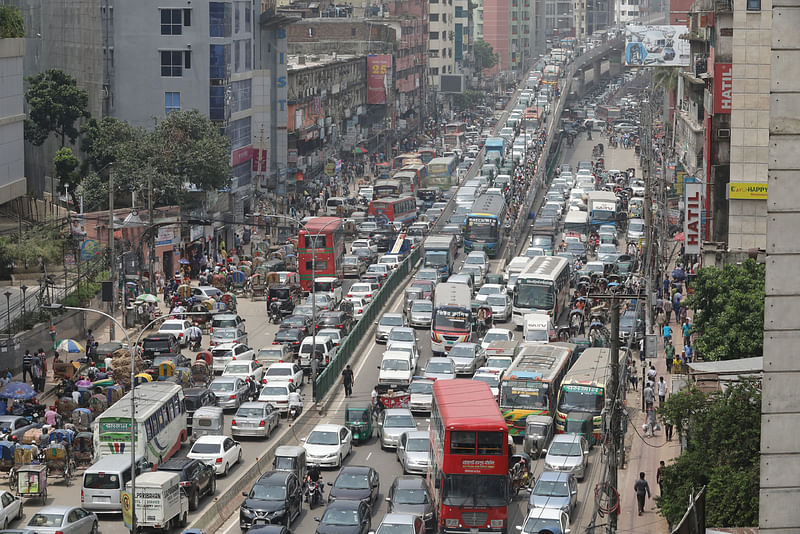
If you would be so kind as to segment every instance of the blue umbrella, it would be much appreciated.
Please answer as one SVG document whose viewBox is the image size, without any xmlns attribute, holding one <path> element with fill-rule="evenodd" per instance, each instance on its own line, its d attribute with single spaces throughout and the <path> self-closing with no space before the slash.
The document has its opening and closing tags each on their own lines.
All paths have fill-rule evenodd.
<svg viewBox="0 0 800 534">
<path fill-rule="evenodd" d="M 0 398 L 4 399 L 21 400 L 28 400 L 36 397 L 37 393 L 30 385 L 22 382 L 11 382 L 0 388 Z"/>
</svg>

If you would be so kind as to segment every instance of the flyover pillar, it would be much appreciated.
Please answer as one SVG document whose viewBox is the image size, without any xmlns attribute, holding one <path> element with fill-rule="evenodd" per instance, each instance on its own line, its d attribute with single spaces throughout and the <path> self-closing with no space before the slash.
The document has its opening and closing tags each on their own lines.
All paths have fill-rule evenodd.
<svg viewBox="0 0 800 534">
<path fill-rule="evenodd" d="M 601 76 L 602 57 L 598 57 L 593 64 L 593 83 L 597 86 L 599 85 Z"/>
</svg>

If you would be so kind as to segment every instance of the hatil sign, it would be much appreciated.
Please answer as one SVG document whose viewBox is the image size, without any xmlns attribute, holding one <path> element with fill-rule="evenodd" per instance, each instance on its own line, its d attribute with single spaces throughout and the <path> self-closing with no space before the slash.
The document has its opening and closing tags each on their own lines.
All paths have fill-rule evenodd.
<svg viewBox="0 0 800 534">
<path fill-rule="evenodd" d="M 732 107 L 732 63 L 715 63 L 714 68 L 714 84 L 713 88 L 714 106 L 714 114 L 730 114 Z"/>
<path fill-rule="evenodd" d="M 700 248 L 702 225 L 701 227 L 702 201 L 702 184 L 697 182 L 686 182 L 684 185 L 684 207 L 685 211 L 684 224 L 685 255 L 695 255 L 700 253 Z"/>
</svg>

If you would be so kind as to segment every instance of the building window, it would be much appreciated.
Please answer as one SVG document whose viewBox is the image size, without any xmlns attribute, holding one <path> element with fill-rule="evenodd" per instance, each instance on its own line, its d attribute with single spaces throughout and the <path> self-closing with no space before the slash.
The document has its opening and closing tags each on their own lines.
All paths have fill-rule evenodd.
<svg viewBox="0 0 800 534">
<path fill-rule="evenodd" d="M 227 78 L 227 66 L 230 62 L 230 45 L 210 45 L 210 54 L 209 61 L 210 67 L 209 74 L 209 78 L 212 79 L 222 80 Z"/>
<path fill-rule="evenodd" d="M 220 2 L 209 2 L 209 35 L 212 37 L 230 37 L 232 28 L 231 21 L 231 4 Z"/>
<path fill-rule="evenodd" d="M 234 56 L 234 60 L 233 71 L 237 73 L 242 72 L 241 65 L 241 41 L 234 41 L 233 46 Z"/>
<path fill-rule="evenodd" d="M 252 31 L 251 25 L 252 13 L 252 9 L 249 3 L 245 3 L 245 23 L 247 33 Z"/>
<path fill-rule="evenodd" d="M 233 175 L 236 179 L 237 183 L 237 187 L 242 187 L 250 185 L 251 181 L 251 171 L 252 163 L 249 159 L 248 161 L 241 163 L 237 165 L 232 168 Z"/>
<path fill-rule="evenodd" d="M 761 0 L 747 0 L 747 5 L 746 9 L 749 11 L 760 11 L 761 9 Z"/>
<path fill-rule="evenodd" d="M 439 32 L 430 32 L 429 35 L 429 40 L 438 40 L 439 38 Z"/>
<path fill-rule="evenodd" d="M 165 92 L 165 116 L 174 111 L 180 111 L 181 106 L 180 101 L 180 92 Z"/>
<path fill-rule="evenodd" d="M 191 9 L 161 9 L 161 35 L 182 35 L 182 26 L 191 26 Z"/>
<path fill-rule="evenodd" d="M 236 2 L 233 7 L 234 11 L 234 33 L 238 34 L 241 30 L 240 17 L 241 19 L 241 9 L 242 5 L 241 2 Z"/>
<path fill-rule="evenodd" d="M 213 86 L 209 87 L 209 93 L 210 97 L 209 104 L 209 118 L 213 121 L 221 121 L 225 119 L 225 87 L 220 85 L 221 86 Z"/>
<path fill-rule="evenodd" d="M 247 110 L 251 108 L 252 79 L 246 79 L 246 80 L 234 81 L 231 85 L 232 94 L 231 111 L 233 113 Z"/>
<path fill-rule="evenodd" d="M 429 70 L 430 75 L 435 76 L 437 76 L 439 73 L 439 68 L 437 67 L 430 67 Z"/>
<path fill-rule="evenodd" d="M 247 39 L 249 40 L 245 40 L 245 70 L 248 71 L 252 70 L 252 45 L 251 40 Z"/>
<path fill-rule="evenodd" d="M 448 14 L 444 13 L 442 15 L 442 22 L 446 23 L 447 21 L 447 15 Z"/>
<path fill-rule="evenodd" d="M 161 51 L 161 76 L 166 77 L 181 77 L 183 68 L 184 54 L 182 51 Z"/>
<path fill-rule="evenodd" d="M 431 13 L 429 16 L 429 21 L 432 22 L 438 22 L 439 20 L 439 14 L 437 13 Z"/>
<path fill-rule="evenodd" d="M 232 121 L 227 128 L 227 134 L 231 141 L 231 148 L 234 150 L 249 145 L 251 142 L 251 117 L 247 117 L 239 120 Z"/>
</svg>

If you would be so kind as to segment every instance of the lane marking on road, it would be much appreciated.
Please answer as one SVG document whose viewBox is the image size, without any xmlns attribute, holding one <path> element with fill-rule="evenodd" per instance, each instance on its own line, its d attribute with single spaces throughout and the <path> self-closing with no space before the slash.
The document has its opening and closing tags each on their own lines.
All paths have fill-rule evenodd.
<svg viewBox="0 0 800 534">
<path fill-rule="evenodd" d="M 369 452 L 366 458 L 367 463 L 370 459 L 372 455 L 372 452 Z"/>
</svg>

